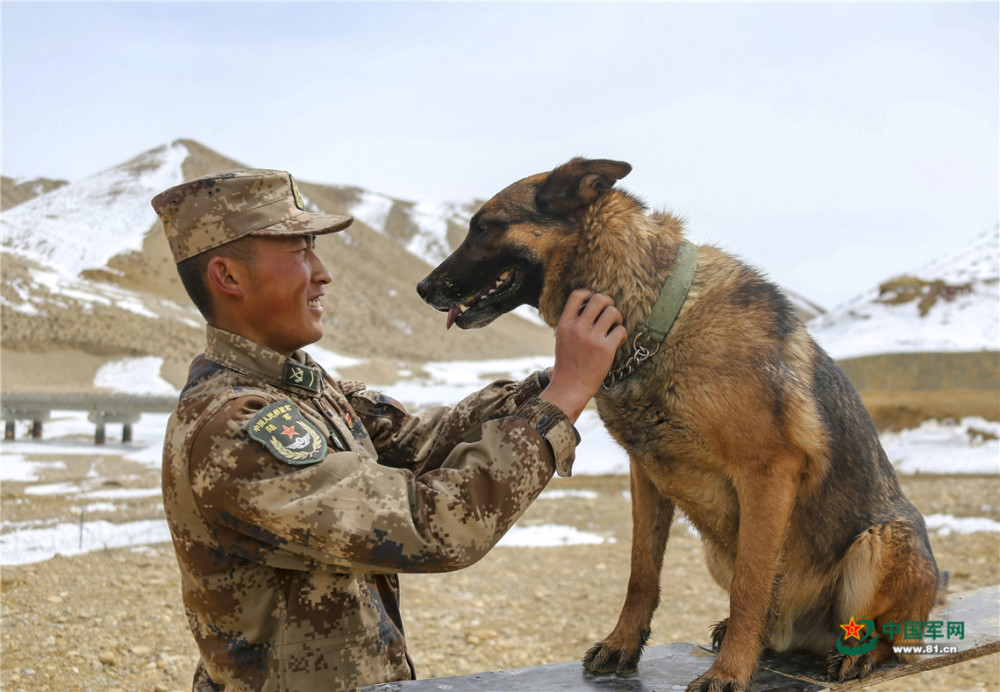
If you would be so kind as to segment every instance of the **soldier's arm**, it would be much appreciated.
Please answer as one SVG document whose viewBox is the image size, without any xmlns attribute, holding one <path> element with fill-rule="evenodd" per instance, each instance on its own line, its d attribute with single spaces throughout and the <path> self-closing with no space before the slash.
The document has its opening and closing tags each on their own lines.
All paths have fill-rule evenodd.
<svg viewBox="0 0 1000 692">
<path fill-rule="evenodd" d="M 477 440 L 456 445 L 439 468 L 418 477 L 408 470 L 386 467 L 356 453 L 330 451 L 319 463 L 296 465 L 283 461 L 246 435 L 246 427 L 267 402 L 257 396 L 227 401 L 199 432 L 190 449 L 191 484 L 198 509 L 226 553 L 264 564 L 291 569 L 316 569 L 325 565 L 338 572 L 444 571 L 466 566 L 481 558 L 506 532 L 550 480 L 556 463 L 570 465 L 576 442 L 575 432 L 565 415 L 549 402 L 534 397 L 512 414 L 482 423 Z"/>
<path fill-rule="evenodd" d="M 400 403 L 381 393 L 367 390 L 357 390 L 350 395 L 349 401 L 359 416 L 379 456 L 379 464 L 408 469 L 418 475 L 441 466 L 456 444 L 476 438 L 483 422 L 500 417 L 511 415 L 522 405 L 542 393 L 547 377 L 537 372 L 520 382 L 498 380 L 467 397 L 453 407 L 436 407 L 414 414 L 409 413 Z"/>
</svg>

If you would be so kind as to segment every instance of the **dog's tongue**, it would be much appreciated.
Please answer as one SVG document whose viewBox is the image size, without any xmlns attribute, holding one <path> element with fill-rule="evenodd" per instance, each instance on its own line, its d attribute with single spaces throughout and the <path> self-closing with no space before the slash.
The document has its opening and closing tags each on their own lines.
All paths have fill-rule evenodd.
<svg viewBox="0 0 1000 692">
<path fill-rule="evenodd" d="M 459 306 L 454 306 L 448 311 L 446 325 L 446 329 L 450 329 L 455 322 L 457 318 L 461 313 Z"/>
</svg>

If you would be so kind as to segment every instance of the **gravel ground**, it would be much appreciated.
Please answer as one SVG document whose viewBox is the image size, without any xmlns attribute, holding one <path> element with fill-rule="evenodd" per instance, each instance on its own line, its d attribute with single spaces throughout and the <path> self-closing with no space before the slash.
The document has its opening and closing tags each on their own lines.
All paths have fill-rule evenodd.
<svg viewBox="0 0 1000 692">
<path fill-rule="evenodd" d="M 559 523 L 603 536 L 615 542 L 548 548 L 499 547 L 474 567 L 442 575 L 404 575 L 402 604 L 410 647 L 420 677 L 435 677 L 541 664 L 576 659 L 614 626 L 627 584 L 631 522 L 626 477 L 581 477 L 554 481 L 549 489 L 588 490 L 597 494 L 538 500 L 522 519 L 520 526 Z M 175 561 L 169 544 L 137 550 L 110 550 L 2 569 L 2 689 L 7 690 L 146 690 L 167 691 L 188 689 L 197 655 L 185 622 Z M 708 576 L 698 538 L 682 524 L 674 527 L 662 577 L 663 597 L 654 622 L 650 646 L 679 641 L 706 643 L 708 626 L 727 615 L 727 598 Z M 904 477 L 905 491 L 925 514 L 943 513 L 1000 520 L 1000 477 Z M 931 536 L 938 563 L 950 571 L 953 591 L 1000 583 L 1000 537 L 994 532 Z M 1000 690 L 1000 653 L 987 657 L 880 685 L 879 690 Z M 34 513 L 9 483 L 3 489 L 6 520 Z M 154 499 L 130 502 L 128 519 L 162 517 Z M 58 500 L 50 497 L 45 512 L 52 513 Z"/>
</svg>

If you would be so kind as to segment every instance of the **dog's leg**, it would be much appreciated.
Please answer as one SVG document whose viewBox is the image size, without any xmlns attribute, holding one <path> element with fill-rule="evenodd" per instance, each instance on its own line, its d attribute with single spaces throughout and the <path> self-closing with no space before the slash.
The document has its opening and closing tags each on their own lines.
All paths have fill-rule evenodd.
<svg viewBox="0 0 1000 692">
<path fill-rule="evenodd" d="M 802 462 L 797 455 L 788 453 L 761 462 L 750 461 L 740 466 L 738 476 L 734 478 L 740 513 L 736 559 L 730 591 L 730 615 L 723 630 L 712 634 L 721 639 L 719 654 L 708 671 L 689 685 L 688 691 L 733 692 L 748 691 L 767 636 L 768 620 L 777 566 L 789 518 L 794 504 Z"/>
<path fill-rule="evenodd" d="M 909 636 L 903 623 L 924 622 L 935 602 L 941 581 L 925 536 L 908 521 L 894 521 L 872 527 L 857 538 L 845 558 L 840 608 L 840 616 L 845 622 L 850 617 L 873 620 L 879 639 L 878 645 L 870 652 L 858 655 L 846 655 L 835 649 L 827 657 L 828 676 L 839 681 L 866 677 L 879 665 L 894 656 L 893 646 L 920 646 L 923 638 Z M 912 657 L 902 656 L 905 661 Z"/>
<path fill-rule="evenodd" d="M 659 584 L 664 554 L 674 513 L 674 504 L 661 495 L 634 458 L 631 462 L 630 483 L 632 499 L 633 531 L 631 554 L 631 571 L 625 602 L 614 630 L 585 654 L 584 661 L 586 669 L 596 673 L 631 672 L 635 670 L 649 635 L 652 616 L 659 602 Z"/>
</svg>

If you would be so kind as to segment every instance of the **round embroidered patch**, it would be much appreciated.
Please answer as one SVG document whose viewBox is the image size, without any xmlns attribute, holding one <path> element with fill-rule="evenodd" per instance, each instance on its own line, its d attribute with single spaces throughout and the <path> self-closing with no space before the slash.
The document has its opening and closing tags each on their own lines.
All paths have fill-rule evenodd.
<svg viewBox="0 0 1000 692">
<path fill-rule="evenodd" d="M 248 430 L 251 438 L 259 442 L 277 459 L 292 465 L 306 465 L 320 462 L 324 459 L 327 451 L 327 444 L 323 436 L 312 424 L 308 422 L 295 404 L 285 399 L 265 407 L 251 419 Z"/>
</svg>

